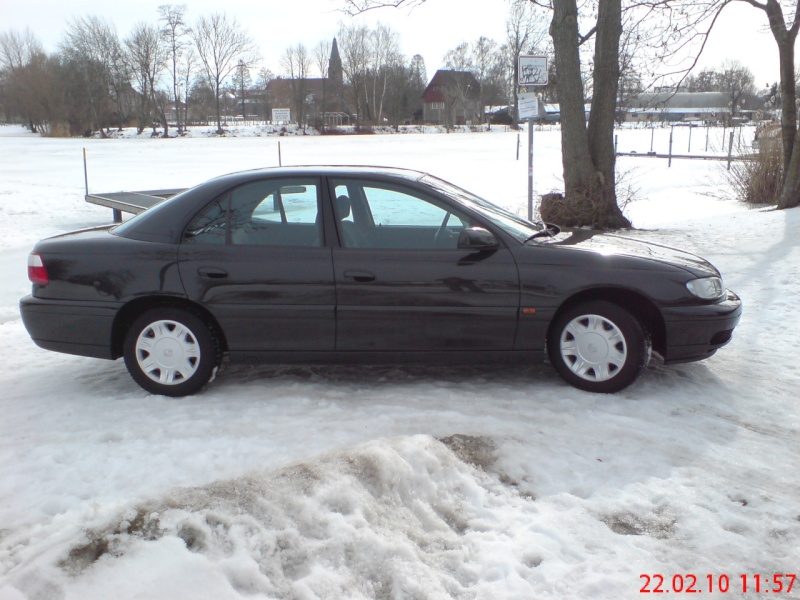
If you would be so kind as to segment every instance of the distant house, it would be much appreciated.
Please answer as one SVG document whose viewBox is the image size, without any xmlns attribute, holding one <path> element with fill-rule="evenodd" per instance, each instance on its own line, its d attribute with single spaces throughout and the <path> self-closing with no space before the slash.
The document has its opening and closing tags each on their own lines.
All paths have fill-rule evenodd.
<svg viewBox="0 0 800 600">
<path fill-rule="evenodd" d="M 743 118 L 753 118 L 763 107 L 763 101 L 751 94 L 747 94 L 738 99 L 736 110 L 732 110 L 732 99 L 730 93 L 718 92 L 682 92 L 676 93 L 663 92 L 640 94 L 625 102 L 620 108 L 621 115 L 627 122 L 658 121 L 691 121 L 714 122 L 729 122 L 734 115 Z"/>
<path fill-rule="evenodd" d="M 484 112 L 481 103 L 481 88 L 479 83 L 472 73 L 464 71 L 444 70 L 438 70 L 426 88 L 422 96 L 423 102 L 423 120 L 429 123 L 449 126 L 458 125 L 468 125 L 481 123 Z"/>
</svg>

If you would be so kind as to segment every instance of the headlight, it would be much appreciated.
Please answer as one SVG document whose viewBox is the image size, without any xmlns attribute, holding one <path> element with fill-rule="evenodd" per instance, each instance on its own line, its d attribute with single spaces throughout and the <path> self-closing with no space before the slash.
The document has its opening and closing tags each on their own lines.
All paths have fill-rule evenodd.
<svg viewBox="0 0 800 600">
<path fill-rule="evenodd" d="M 686 283 L 686 286 L 693 295 L 704 300 L 714 300 L 722 298 L 725 293 L 725 289 L 721 277 L 708 277 L 692 280 Z"/>
</svg>

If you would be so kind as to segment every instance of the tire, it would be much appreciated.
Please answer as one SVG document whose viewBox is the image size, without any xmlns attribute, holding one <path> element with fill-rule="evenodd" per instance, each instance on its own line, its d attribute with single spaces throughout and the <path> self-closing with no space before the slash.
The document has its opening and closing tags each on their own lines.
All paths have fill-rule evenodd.
<svg viewBox="0 0 800 600">
<path fill-rule="evenodd" d="M 128 331 L 124 344 L 124 360 L 130 375 L 145 390 L 154 394 L 177 397 L 194 394 L 201 389 L 212 379 L 221 361 L 220 345 L 212 328 L 197 315 L 182 309 L 165 307 L 148 310 L 135 319 Z"/>
<path fill-rule="evenodd" d="M 581 390 L 600 393 L 614 393 L 626 388 L 637 379 L 648 362 L 651 354 L 651 342 L 648 334 L 638 319 L 622 307 L 608 301 L 591 301 L 571 308 L 558 315 L 550 329 L 547 342 L 549 359 L 560 376 L 568 383 Z"/>
</svg>

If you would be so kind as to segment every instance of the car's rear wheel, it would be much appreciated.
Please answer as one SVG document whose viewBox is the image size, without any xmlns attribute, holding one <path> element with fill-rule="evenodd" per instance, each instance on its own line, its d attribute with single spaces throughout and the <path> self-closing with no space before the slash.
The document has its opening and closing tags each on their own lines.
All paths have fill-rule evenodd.
<svg viewBox="0 0 800 600">
<path fill-rule="evenodd" d="M 592 301 L 570 308 L 559 315 L 552 325 L 548 339 L 548 354 L 552 364 L 565 381 L 582 390 L 603 393 L 612 393 L 624 389 L 636 380 L 649 360 L 651 352 L 651 342 L 646 330 L 635 316 L 620 306 L 606 301 Z"/>
<path fill-rule="evenodd" d="M 124 360 L 129 373 L 140 386 L 151 393 L 170 396 L 183 396 L 195 393 L 210 381 L 220 363 L 220 348 L 214 331 L 198 316 L 190 312 L 176 308 L 165 307 L 148 310 L 135 319 L 129 330 L 124 343 Z"/>
</svg>

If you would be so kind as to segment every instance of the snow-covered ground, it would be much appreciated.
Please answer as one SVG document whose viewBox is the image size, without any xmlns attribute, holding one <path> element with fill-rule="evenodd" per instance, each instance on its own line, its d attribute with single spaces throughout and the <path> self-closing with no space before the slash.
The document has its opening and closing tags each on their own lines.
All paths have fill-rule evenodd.
<svg viewBox="0 0 800 600">
<path fill-rule="evenodd" d="M 26 256 L 38 238 L 109 221 L 111 211 L 83 203 L 82 147 L 87 149 L 90 191 L 188 186 L 224 172 L 277 164 L 279 141 L 283 164 L 380 164 L 428 170 L 524 215 L 527 190 L 525 152 L 516 160 L 517 134 L 501 130 L 477 134 L 263 137 L 248 129 L 226 138 L 76 140 L 38 138 L 13 127 L 0 127 L 0 541 L 0 600 L 151 600 L 252 598 L 533 599 L 645 598 L 663 578 L 662 590 L 692 589 L 712 598 L 800 597 L 800 581 L 787 593 L 790 578 L 772 575 L 800 573 L 800 336 L 800 211 L 748 210 L 731 198 L 722 176 L 723 163 L 703 161 L 621 157 L 619 166 L 639 197 L 626 210 L 639 230 L 629 235 L 685 248 L 711 260 L 743 299 L 746 311 L 732 343 L 706 362 L 668 367 L 652 365 L 635 385 L 615 396 L 590 395 L 567 386 L 545 365 L 522 368 L 331 368 L 230 366 L 200 395 L 180 400 L 148 395 L 131 380 L 122 364 L 44 352 L 31 343 L 18 316 L 18 299 L 27 293 Z M 558 130 L 535 131 L 535 180 L 538 193 L 561 188 Z M 650 152 L 651 132 L 625 129 L 619 136 L 619 151 Z M 709 130 L 710 153 L 724 154 L 725 133 Z M 675 153 L 686 151 L 688 131 L 675 128 Z M 668 128 L 655 135 L 655 151 L 667 153 Z M 696 130 L 693 151 L 704 152 L 706 130 Z"/>
</svg>

